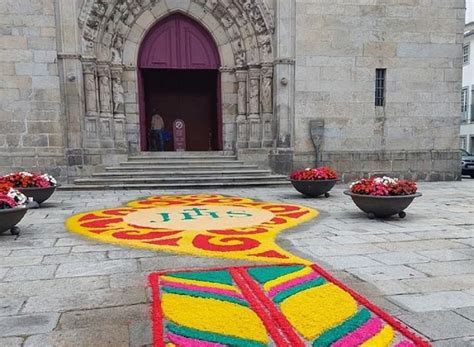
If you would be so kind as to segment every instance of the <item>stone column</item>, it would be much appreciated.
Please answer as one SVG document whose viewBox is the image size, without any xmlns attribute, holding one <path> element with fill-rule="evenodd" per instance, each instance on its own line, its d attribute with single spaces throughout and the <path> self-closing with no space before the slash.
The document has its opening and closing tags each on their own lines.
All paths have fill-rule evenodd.
<svg viewBox="0 0 474 347">
<path fill-rule="evenodd" d="M 96 66 L 95 62 L 91 61 L 84 61 L 83 64 L 84 84 L 85 96 L 86 116 L 98 116 L 97 97 L 96 71 Z"/>
<path fill-rule="evenodd" d="M 270 159 L 270 163 L 273 170 L 278 173 L 287 174 L 293 169 L 294 151 L 295 95 L 295 75 L 296 21 L 296 1 L 292 0 L 275 0 L 275 29 L 274 40 L 275 44 L 274 49 L 274 104 L 279 106 L 274 109 L 276 147 L 272 152 Z"/>
<path fill-rule="evenodd" d="M 85 135 L 85 142 L 87 143 L 87 147 L 96 147 L 96 145 L 89 140 L 93 139 L 97 139 L 98 135 L 97 127 L 98 129 L 98 119 L 97 77 L 96 75 L 97 71 L 96 62 L 92 59 L 84 59 L 83 62 L 84 89 L 85 105 L 85 117 L 84 121 Z"/>
<path fill-rule="evenodd" d="M 80 29 L 77 21 L 79 14 L 79 9 L 75 1 L 67 0 L 57 0 L 53 2 L 55 6 L 55 18 L 56 40 L 58 56 L 58 70 L 60 78 L 62 97 L 62 104 L 64 127 L 66 131 L 67 147 L 65 152 L 68 166 L 67 172 L 69 183 L 77 174 L 76 167 L 85 164 L 84 146 L 89 145 L 87 136 L 97 139 L 96 123 L 97 111 L 95 103 L 95 115 L 93 110 L 87 118 L 91 122 L 88 127 L 89 130 L 86 129 L 86 118 L 84 77 L 87 63 L 81 56 L 81 52 Z M 95 81 L 95 66 L 93 64 L 90 70 L 91 77 L 94 94 L 96 92 Z"/>
<path fill-rule="evenodd" d="M 107 64 L 99 64 L 98 67 L 99 95 L 100 115 L 100 134 L 101 142 L 105 142 L 102 140 L 112 138 L 113 134 L 113 127 L 112 100 L 111 83 L 110 70 L 110 66 Z M 110 147 L 110 145 L 106 145 L 105 147 Z"/>
<path fill-rule="evenodd" d="M 236 122 L 237 132 L 237 141 L 236 148 L 248 148 L 248 137 L 247 114 L 247 89 L 248 71 L 244 69 L 239 69 L 235 71 L 238 85 L 237 114 Z"/>
<path fill-rule="evenodd" d="M 263 138 L 262 143 L 262 147 L 273 147 L 275 142 L 274 135 L 274 127 L 273 104 L 273 63 L 266 63 L 262 65 L 261 92 L 262 118 Z"/>
<path fill-rule="evenodd" d="M 120 65 L 111 66 L 112 88 L 113 118 L 114 124 L 114 131 L 115 147 L 125 149 L 127 148 L 125 137 L 125 119 L 124 90 L 122 82 L 123 67 Z"/>
<path fill-rule="evenodd" d="M 100 111 L 100 117 L 110 117 L 112 114 L 112 103 L 111 80 L 111 73 L 110 68 L 108 64 L 100 64 L 98 67 L 99 89 Z"/>
<path fill-rule="evenodd" d="M 248 117 L 249 135 L 249 139 L 248 148 L 259 148 L 261 145 L 261 128 L 260 105 L 260 68 L 257 66 L 249 66 L 249 89 L 248 93 L 249 99 L 249 113 Z"/>
<path fill-rule="evenodd" d="M 294 111 L 295 105 L 294 101 L 295 93 L 295 44 L 296 22 L 296 2 L 291 0 L 276 0 L 276 30 L 275 37 L 276 47 L 275 72 L 275 96 L 278 107 L 275 113 L 277 124 L 277 147 L 283 149 L 289 149 L 293 147 L 294 143 L 293 132 L 294 134 Z"/>
</svg>

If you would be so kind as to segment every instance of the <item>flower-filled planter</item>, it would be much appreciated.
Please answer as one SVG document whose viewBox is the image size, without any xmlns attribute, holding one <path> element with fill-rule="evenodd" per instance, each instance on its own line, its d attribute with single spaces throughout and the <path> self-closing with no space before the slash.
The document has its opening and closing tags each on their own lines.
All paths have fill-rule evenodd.
<svg viewBox="0 0 474 347">
<path fill-rule="evenodd" d="M 417 192 L 417 186 L 415 182 L 411 181 L 388 177 L 371 177 L 367 179 L 362 179 L 351 184 L 349 190 L 343 193 L 349 195 L 357 206 L 363 211 L 367 213 L 368 217 L 372 219 L 376 217 L 383 218 L 389 217 L 398 214 L 400 218 L 405 218 L 406 214 L 404 211 L 412 202 L 417 197 L 423 195 Z"/>
<path fill-rule="evenodd" d="M 57 181 L 51 175 L 45 174 L 37 174 L 26 172 L 20 172 L 7 175 L 0 178 L 0 182 L 11 184 L 14 188 L 18 190 L 29 198 L 30 198 L 38 204 L 42 203 L 49 199 L 54 192 L 57 186 Z"/>
<path fill-rule="evenodd" d="M 0 233 L 10 230 L 12 234 L 16 235 L 20 232 L 16 226 L 21 220 L 27 212 L 26 203 L 27 201 L 27 197 L 18 191 L 12 188 L 11 184 L 5 183 L 0 183 Z"/>
<path fill-rule="evenodd" d="M 311 197 L 317 197 L 323 195 L 329 198 L 329 191 L 333 188 L 337 181 L 337 172 L 327 167 L 321 167 L 319 168 L 315 168 L 296 171 L 291 174 L 289 178 L 296 190 L 306 196 Z"/>
</svg>

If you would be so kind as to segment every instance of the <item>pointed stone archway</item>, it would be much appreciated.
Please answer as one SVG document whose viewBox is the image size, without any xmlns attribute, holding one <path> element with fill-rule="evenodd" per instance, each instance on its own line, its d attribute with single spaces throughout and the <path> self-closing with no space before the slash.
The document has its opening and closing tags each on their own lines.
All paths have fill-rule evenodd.
<svg viewBox="0 0 474 347">
<path fill-rule="evenodd" d="M 86 104 L 84 143 L 94 145 L 95 140 L 101 136 L 98 128 L 110 129 L 112 141 L 128 143 L 129 151 L 138 151 L 140 147 L 139 130 L 139 110 L 137 62 L 140 44 L 154 24 L 169 15 L 178 12 L 186 15 L 202 25 L 211 35 L 217 46 L 221 64 L 220 71 L 223 149 L 230 151 L 240 148 L 272 148 L 276 140 L 275 122 L 273 109 L 273 63 L 274 57 L 272 41 L 273 27 L 273 18 L 262 1 L 238 0 L 219 1 L 211 0 L 182 0 L 178 1 L 160 0 L 85 0 L 78 21 L 82 29 L 82 57 L 84 72 L 84 88 Z"/>
<path fill-rule="evenodd" d="M 216 44 L 208 31 L 194 20 L 177 11 L 157 22 L 147 33 L 140 45 L 138 61 L 138 89 L 140 129 L 140 143 L 142 151 L 150 151 L 149 127 L 152 113 L 157 112 L 163 117 L 166 131 L 172 132 L 172 125 L 178 118 L 184 121 L 188 130 L 187 133 L 186 150 L 191 151 L 222 150 L 222 110 L 220 106 L 220 59 Z M 170 143 L 164 147 L 168 150 L 174 150 Z"/>
</svg>

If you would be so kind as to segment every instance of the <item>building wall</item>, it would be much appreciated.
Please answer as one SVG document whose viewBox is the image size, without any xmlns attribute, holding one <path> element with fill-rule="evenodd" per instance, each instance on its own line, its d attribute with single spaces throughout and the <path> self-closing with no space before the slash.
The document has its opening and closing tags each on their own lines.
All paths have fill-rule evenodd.
<svg viewBox="0 0 474 347">
<path fill-rule="evenodd" d="M 322 160 L 344 173 L 346 180 L 362 174 L 391 172 L 403 176 L 419 179 L 453 179 L 459 177 L 459 96 L 461 84 L 461 62 L 465 6 L 463 0 L 443 1 L 395 1 L 374 3 L 361 0 L 347 2 L 296 0 L 296 82 L 295 167 L 306 167 L 309 160 L 314 159 L 314 148 L 309 135 L 309 121 L 320 118 L 324 120 L 324 127 Z M 387 68 L 386 107 L 374 107 L 375 68 Z"/>
<path fill-rule="evenodd" d="M 204 25 L 216 40 L 224 64 L 221 70 L 225 149 L 236 152 L 246 162 L 270 164 L 276 171 L 286 173 L 293 169 L 320 164 L 331 165 L 344 174 L 343 179 L 376 173 L 387 173 L 423 180 L 446 180 L 459 178 L 459 137 L 462 48 L 465 9 L 463 0 L 344 1 L 324 0 L 262 0 L 242 5 L 241 1 L 164 0 L 124 1 L 113 2 L 102 0 L 0 0 L 0 21 L 4 27 L 0 33 L 0 121 L 0 173 L 20 169 L 49 171 L 64 180 L 86 175 L 123 160 L 139 148 L 136 57 L 142 36 L 157 20 L 174 11 L 186 13 Z M 386 106 L 374 107 L 375 68 L 387 68 Z M 116 94 L 123 94 L 123 101 L 113 99 Z"/>
<path fill-rule="evenodd" d="M 467 101 L 466 99 L 467 108 L 462 110 L 461 120 L 460 143 L 460 147 L 472 153 L 474 150 L 474 96 L 473 98 L 474 89 L 474 33 L 470 31 L 474 29 L 474 24 L 472 22 L 466 26 L 466 31 L 467 35 L 465 36 L 464 45 L 469 47 L 469 57 L 467 62 L 464 61 L 462 82 L 463 90 L 467 90 Z"/>
<path fill-rule="evenodd" d="M 42 170 L 47 171 L 61 178 L 65 176 L 64 137 L 64 124 L 61 114 L 60 84 L 58 74 L 56 43 L 55 0 L 0 0 L 0 7 L 0 135 L 0 173 L 7 173 L 13 170 Z"/>
</svg>

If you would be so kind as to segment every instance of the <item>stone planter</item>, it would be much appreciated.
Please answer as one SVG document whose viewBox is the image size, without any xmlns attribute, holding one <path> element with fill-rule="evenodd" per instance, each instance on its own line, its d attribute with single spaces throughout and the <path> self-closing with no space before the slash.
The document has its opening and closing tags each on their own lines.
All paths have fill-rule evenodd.
<svg viewBox="0 0 474 347">
<path fill-rule="evenodd" d="M 22 219 L 26 213 L 28 209 L 25 207 L 16 207 L 18 208 L 4 209 L 0 210 L 0 233 L 3 233 L 9 230 L 13 235 L 17 235 L 19 232 L 16 226 Z"/>
<path fill-rule="evenodd" d="M 351 196 L 353 201 L 360 209 L 366 213 L 370 219 L 377 218 L 386 218 L 398 214 L 400 218 L 405 218 L 406 214 L 404 211 L 412 202 L 417 197 L 423 196 L 421 193 L 416 193 L 411 195 L 391 196 L 374 196 L 350 193 L 350 191 L 344 191 L 344 194 Z"/>
<path fill-rule="evenodd" d="M 317 197 L 323 195 L 326 197 L 329 197 L 329 192 L 335 185 L 338 180 L 334 179 L 332 180 L 290 180 L 296 190 L 302 194 L 309 197 Z"/>
<path fill-rule="evenodd" d="M 35 188 L 15 188 L 25 195 L 29 198 L 32 198 L 36 203 L 40 204 L 44 202 L 49 199 L 54 192 L 56 188 L 56 186 L 51 186 L 53 187 Z"/>
</svg>

